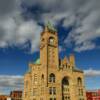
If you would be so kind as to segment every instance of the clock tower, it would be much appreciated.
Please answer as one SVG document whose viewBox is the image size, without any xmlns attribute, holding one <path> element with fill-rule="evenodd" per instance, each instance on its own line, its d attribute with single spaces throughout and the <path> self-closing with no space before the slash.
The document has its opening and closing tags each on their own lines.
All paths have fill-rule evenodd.
<svg viewBox="0 0 100 100">
<path fill-rule="evenodd" d="M 23 100 L 86 100 L 86 93 L 84 83 L 84 76 L 83 71 L 80 70 L 75 67 L 75 59 L 73 55 L 72 55 L 69 57 L 64 57 L 64 59 L 60 59 L 60 61 L 59 62 L 58 49 L 58 39 L 57 32 L 53 26 L 49 23 L 44 27 L 44 29 L 42 33 L 41 32 L 40 41 L 40 58 L 35 61 L 37 62 L 31 63 L 29 65 L 29 69 L 26 73 L 24 77 L 24 87 Z"/>
<path fill-rule="evenodd" d="M 59 62 L 58 58 L 59 60 L 58 55 L 58 39 L 57 32 L 53 26 L 49 23 L 45 26 L 45 27 L 42 33 L 41 32 L 41 36 L 40 41 L 41 39 L 40 46 L 40 57 L 41 61 L 40 61 L 43 66 L 46 66 L 54 68 L 56 67 L 57 69 Z"/>
</svg>

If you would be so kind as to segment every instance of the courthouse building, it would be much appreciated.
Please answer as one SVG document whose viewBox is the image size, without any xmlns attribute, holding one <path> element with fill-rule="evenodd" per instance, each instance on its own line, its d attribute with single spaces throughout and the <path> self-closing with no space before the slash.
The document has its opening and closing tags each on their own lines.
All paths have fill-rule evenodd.
<svg viewBox="0 0 100 100">
<path fill-rule="evenodd" d="M 49 24 L 45 26 L 43 32 L 41 33 L 40 40 L 40 56 L 35 63 L 31 63 L 29 64 L 29 68 L 25 75 L 24 76 L 24 87 L 23 100 L 86 100 L 86 93 L 84 83 L 84 75 L 83 71 L 79 70 L 76 66 L 75 64 L 75 60 L 74 55 L 70 55 L 67 59 L 66 55 L 63 60 L 59 58 L 58 41 L 58 37 L 57 32 L 53 26 Z"/>
</svg>

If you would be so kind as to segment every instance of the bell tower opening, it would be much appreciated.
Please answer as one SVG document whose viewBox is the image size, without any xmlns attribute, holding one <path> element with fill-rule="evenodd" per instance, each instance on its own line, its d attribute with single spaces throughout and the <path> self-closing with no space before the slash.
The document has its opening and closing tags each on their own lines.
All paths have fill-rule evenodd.
<svg viewBox="0 0 100 100">
<path fill-rule="evenodd" d="M 54 38 L 52 37 L 49 38 L 49 42 L 52 46 L 54 42 Z"/>
</svg>

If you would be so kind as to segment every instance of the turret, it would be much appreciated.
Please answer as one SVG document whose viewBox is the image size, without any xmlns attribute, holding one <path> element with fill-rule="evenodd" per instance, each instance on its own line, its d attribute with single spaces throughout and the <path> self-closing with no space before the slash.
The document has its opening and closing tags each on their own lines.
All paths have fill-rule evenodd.
<svg viewBox="0 0 100 100">
<path fill-rule="evenodd" d="M 75 58 L 73 54 L 71 54 L 69 58 L 70 64 L 70 65 L 74 67 L 75 65 Z"/>
<path fill-rule="evenodd" d="M 68 64 L 69 62 L 67 57 L 65 56 L 63 60 L 63 64 Z"/>
</svg>

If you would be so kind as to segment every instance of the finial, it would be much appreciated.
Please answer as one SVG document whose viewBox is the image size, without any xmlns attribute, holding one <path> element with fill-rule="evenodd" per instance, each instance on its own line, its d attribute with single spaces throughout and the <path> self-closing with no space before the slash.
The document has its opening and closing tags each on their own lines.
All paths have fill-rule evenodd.
<svg viewBox="0 0 100 100">
<path fill-rule="evenodd" d="M 74 54 L 71 54 L 70 57 L 70 64 L 73 66 L 75 66 L 75 58 Z"/>
<path fill-rule="evenodd" d="M 69 63 L 68 58 L 65 56 L 63 60 L 64 63 Z"/>
<path fill-rule="evenodd" d="M 46 21 L 45 27 L 45 31 L 49 30 L 53 32 L 56 32 L 56 30 L 53 25 L 52 25 L 50 21 L 48 21 L 47 23 Z"/>
</svg>

